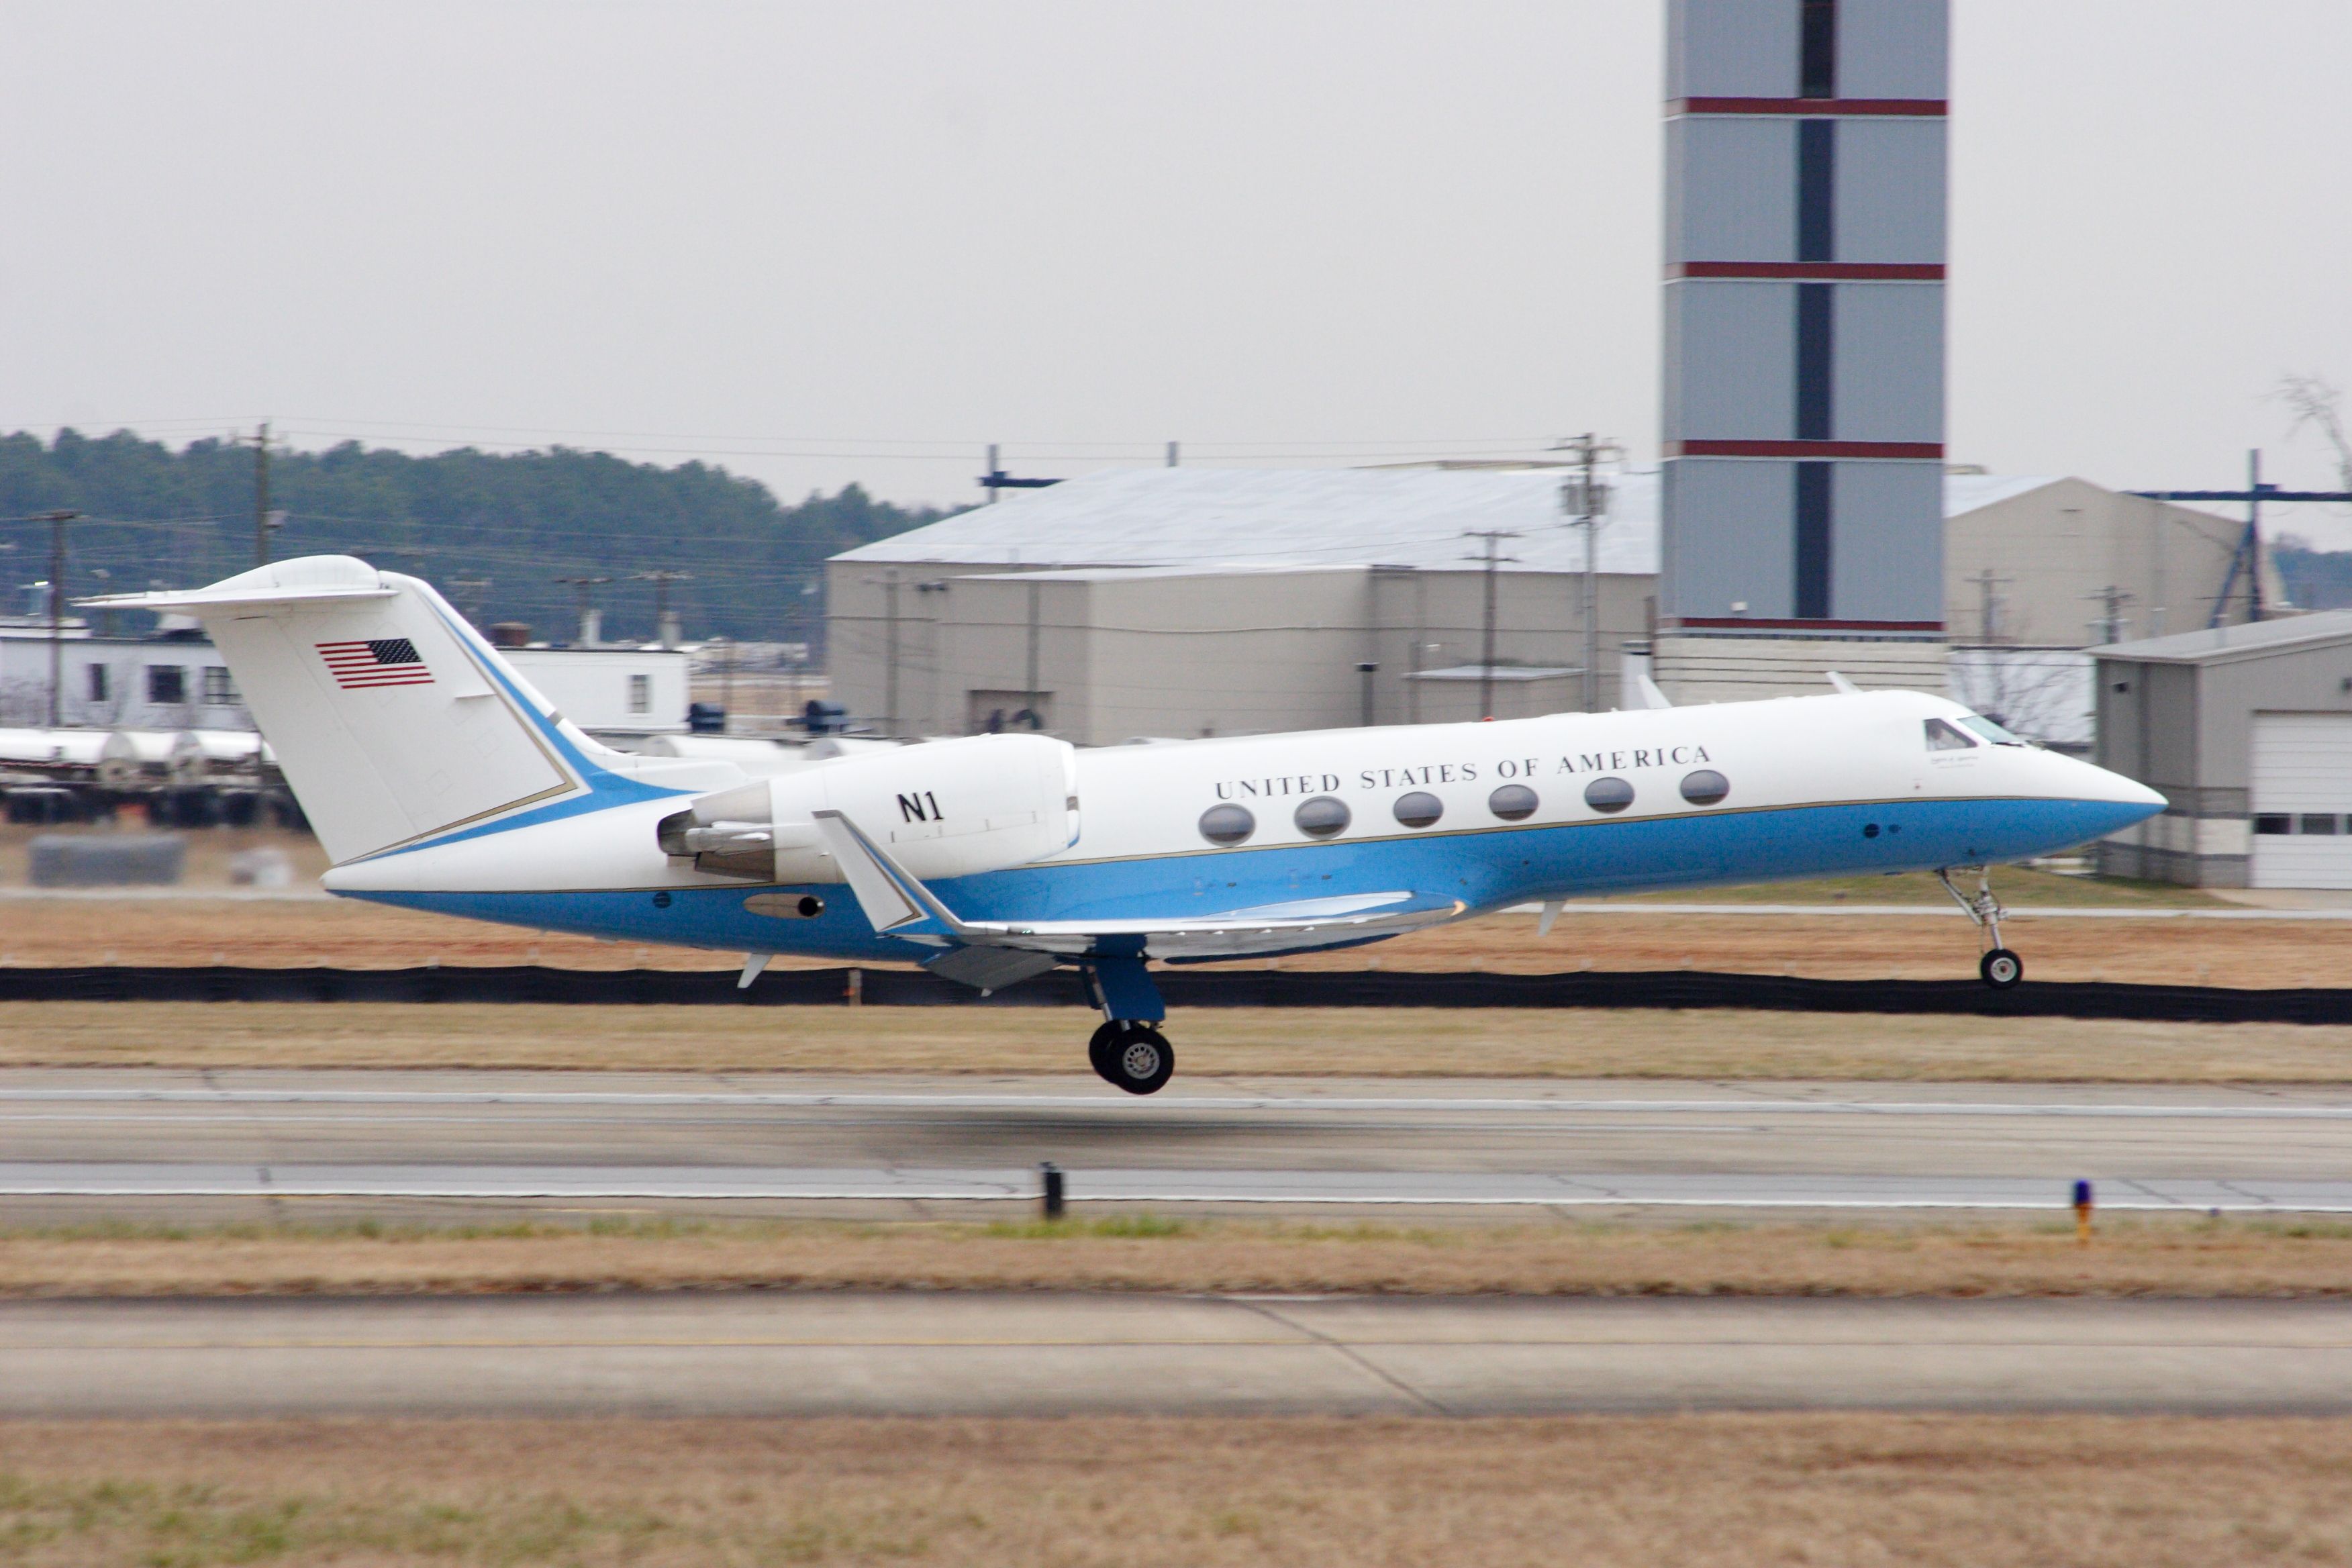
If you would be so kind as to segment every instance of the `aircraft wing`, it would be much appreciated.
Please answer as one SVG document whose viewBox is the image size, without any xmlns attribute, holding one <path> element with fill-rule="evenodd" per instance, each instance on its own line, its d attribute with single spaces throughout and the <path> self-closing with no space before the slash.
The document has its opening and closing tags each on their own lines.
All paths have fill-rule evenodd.
<svg viewBox="0 0 2352 1568">
<path fill-rule="evenodd" d="M 819 833 L 876 931 L 933 947 L 1011 950 L 992 963 L 974 954 L 960 963 L 952 954 L 930 962 L 929 967 L 961 980 L 960 970 L 1012 976 L 1040 973 L 1056 958 L 1118 955 L 1170 959 L 1243 956 L 1376 940 L 1453 920 L 1467 908 L 1460 900 L 1423 899 L 1409 891 L 1378 892 L 1262 906 L 1206 915 L 1141 919 L 1025 921 L 967 921 L 956 915 L 838 811 L 815 812 Z M 1035 954 L 1045 962 L 1020 962 L 1013 953 Z M 1011 984 L 1012 977 L 971 984 Z"/>
</svg>

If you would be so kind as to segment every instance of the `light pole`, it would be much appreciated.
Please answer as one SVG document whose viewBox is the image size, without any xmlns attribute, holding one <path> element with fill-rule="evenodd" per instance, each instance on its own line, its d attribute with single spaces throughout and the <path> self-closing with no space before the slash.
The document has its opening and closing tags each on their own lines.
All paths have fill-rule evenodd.
<svg viewBox="0 0 2352 1568">
<path fill-rule="evenodd" d="M 47 723 L 52 730 L 61 725 L 62 614 L 64 602 L 67 524 L 83 515 L 75 510 L 57 510 L 40 515 L 33 520 L 50 523 L 51 534 L 48 590 L 48 686 Z"/>
</svg>

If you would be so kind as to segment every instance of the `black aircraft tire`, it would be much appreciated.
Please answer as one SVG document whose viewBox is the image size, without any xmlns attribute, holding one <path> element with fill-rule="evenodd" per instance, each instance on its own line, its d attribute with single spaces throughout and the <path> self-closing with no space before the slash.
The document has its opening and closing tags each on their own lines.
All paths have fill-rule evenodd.
<svg viewBox="0 0 2352 1568">
<path fill-rule="evenodd" d="M 1113 1075 L 1112 1056 L 1124 1035 L 1124 1026 L 1117 1022 L 1106 1022 L 1096 1030 L 1088 1042 L 1087 1052 L 1090 1065 L 1097 1075 L 1107 1082 L 1118 1083 Z"/>
<path fill-rule="evenodd" d="M 1169 1082 L 1174 1070 L 1174 1052 L 1164 1036 L 1149 1025 L 1139 1024 L 1129 1026 L 1118 1042 L 1108 1061 L 1108 1070 L 1104 1075 L 1113 1085 L 1133 1095 L 1149 1095 L 1156 1092 Z"/>
<path fill-rule="evenodd" d="M 1980 961 L 1980 977 L 1987 985 L 1997 990 L 2007 990 L 2018 984 L 2021 979 L 2023 971 L 2021 959 L 2013 951 L 2003 948 L 1997 948 L 1985 952 Z"/>
</svg>

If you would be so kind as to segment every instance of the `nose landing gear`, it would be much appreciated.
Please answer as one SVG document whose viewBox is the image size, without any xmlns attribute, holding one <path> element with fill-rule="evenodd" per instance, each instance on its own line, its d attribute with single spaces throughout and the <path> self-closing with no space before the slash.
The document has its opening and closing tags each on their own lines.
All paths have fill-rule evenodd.
<svg viewBox="0 0 2352 1568">
<path fill-rule="evenodd" d="M 1963 894 L 1953 883 L 1948 868 L 1937 870 L 1939 882 L 1983 933 L 1987 946 L 1979 961 L 1979 976 L 1988 986 L 2000 991 L 2012 988 L 2022 979 L 2022 958 L 2001 944 L 2000 923 L 2006 912 L 1990 888 L 1989 868 L 1978 867 L 1978 888 L 1973 894 Z"/>
</svg>

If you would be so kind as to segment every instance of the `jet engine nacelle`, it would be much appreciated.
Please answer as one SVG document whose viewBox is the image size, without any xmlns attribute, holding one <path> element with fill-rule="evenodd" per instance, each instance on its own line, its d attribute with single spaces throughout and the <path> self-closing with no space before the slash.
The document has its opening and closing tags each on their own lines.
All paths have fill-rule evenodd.
<svg viewBox="0 0 2352 1568">
<path fill-rule="evenodd" d="M 1078 834 L 1076 750 L 1066 742 L 1037 735 L 992 735 L 932 742 L 850 756 L 704 796 L 658 824 L 660 847 L 672 857 L 691 857 L 704 872 L 791 883 L 842 881 L 841 872 L 819 845 L 813 815 L 821 808 L 841 812 L 919 879 L 951 878 L 1028 863 L 1068 846 Z"/>
</svg>

